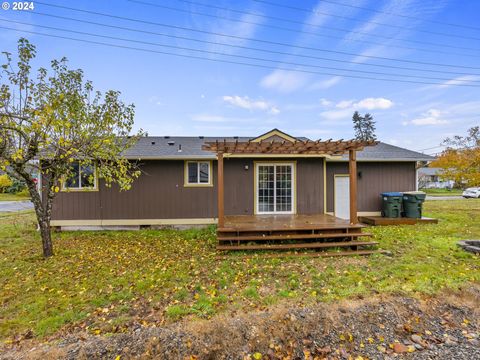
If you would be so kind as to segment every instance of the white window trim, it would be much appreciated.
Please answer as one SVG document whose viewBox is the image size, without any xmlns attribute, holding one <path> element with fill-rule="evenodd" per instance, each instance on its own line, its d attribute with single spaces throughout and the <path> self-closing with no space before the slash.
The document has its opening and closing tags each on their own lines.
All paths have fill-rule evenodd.
<svg viewBox="0 0 480 360">
<path fill-rule="evenodd" d="M 255 162 L 255 187 L 254 185 L 255 193 L 255 214 L 263 215 L 276 214 L 296 214 L 296 162 Z M 276 176 L 276 166 L 290 166 L 292 170 L 291 189 L 291 211 L 282 211 L 264 212 L 259 210 L 260 206 L 259 201 L 259 196 L 258 192 L 259 188 L 259 166 L 275 166 L 274 172 Z M 274 196 L 274 209 L 276 206 L 276 196 Z M 274 188 L 274 195 L 276 192 L 276 188 Z"/>
<path fill-rule="evenodd" d="M 81 164 L 79 164 L 79 177 L 78 182 L 79 186 L 77 187 L 68 187 L 66 186 L 66 182 L 64 179 L 62 182 L 62 191 L 74 192 L 77 191 L 97 191 L 98 189 L 98 185 L 97 168 L 96 164 L 91 164 L 93 167 L 93 174 L 94 178 L 93 180 L 94 186 L 92 187 L 82 187 L 80 176 L 81 170 Z"/>
<path fill-rule="evenodd" d="M 185 161 L 184 170 L 184 186 L 187 187 L 209 187 L 213 186 L 212 167 L 212 161 L 208 160 L 187 160 L 189 161 Z M 188 165 L 191 163 L 196 163 L 197 165 L 197 182 L 189 182 L 188 169 Z M 208 164 L 208 182 L 204 183 L 200 183 L 200 168 L 199 164 L 202 164 L 200 163 L 204 163 Z"/>
</svg>

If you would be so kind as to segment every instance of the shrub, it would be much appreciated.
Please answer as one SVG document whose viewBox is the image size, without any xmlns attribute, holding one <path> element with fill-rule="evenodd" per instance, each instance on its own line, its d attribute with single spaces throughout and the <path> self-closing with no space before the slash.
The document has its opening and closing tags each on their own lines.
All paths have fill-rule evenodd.
<svg viewBox="0 0 480 360">
<path fill-rule="evenodd" d="M 11 193 L 13 194 L 18 193 L 24 190 L 26 187 L 24 182 L 14 178 L 12 179 L 11 180 L 12 184 L 7 188 L 5 192 Z"/>
<path fill-rule="evenodd" d="M 27 188 L 23 188 L 22 190 L 17 193 L 17 195 L 24 197 L 30 197 L 30 194 Z"/>
<path fill-rule="evenodd" d="M 11 179 L 5 174 L 1 175 L 0 176 L 0 193 L 2 193 L 6 192 L 9 187 L 13 184 Z"/>
</svg>

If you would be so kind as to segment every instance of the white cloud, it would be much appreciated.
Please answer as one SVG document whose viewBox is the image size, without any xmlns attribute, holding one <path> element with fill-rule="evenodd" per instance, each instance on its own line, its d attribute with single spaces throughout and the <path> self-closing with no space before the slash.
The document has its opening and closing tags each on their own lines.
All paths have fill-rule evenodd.
<svg viewBox="0 0 480 360">
<path fill-rule="evenodd" d="M 350 108 L 354 102 L 353 100 L 343 100 L 339 102 L 335 105 L 336 108 L 343 109 Z"/>
<path fill-rule="evenodd" d="M 275 70 L 260 80 L 260 84 L 262 87 L 279 91 L 280 92 L 287 93 L 292 92 L 299 89 L 305 85 L 309 77 L 304 74 L 299 73 L 290 71 L 282 70 Z"/>
<path fill-rule="evenodd" d="M 388 109 L 392 107 L 394 103 L 390 100 L 385 98 L 366 98 L 359 101 L 352 106 L 359 109 L 374 110 L 379 109 L 383 110 Z"/>
<path fill-rule="evenodd" d="M 394 104 L 392 100 L 381 98 L 365 98 L 358 101 L 352 100 L 342 100 L 338 102 L 335 106 L 337 108 L 342 109 L 363 110 L 361 109 L 370 110 L 383 110 L 391 108 Z"/>
<path fill-rule="evenodd" d="M 324 98 L 321 98 L 320 101 L 320 105 L 326 107 L 330 106 L 332 103 L 333 102 Z"/>
<path fill-rule="evenodd" d="M 330 88 L 339 83 L 342 78 L 341 76 L 335 76 L 328 79 L 315 82 L 309 86 L 309 90 L 322 90 Z"/>
<path fill-rule="evenodd" d="M 381 97 L 377 98 L 365 98 L 358 101 L 352 100 L 341 100 L 334 105 L 337 110 L 332 110 L 324 111 L 320 113 L 320 117 L 325 120 L 330 121 L 336 121 L 341 120 L 350 119 L 352 114 L 356 110 L 385 110 L 390 108 L 394 105 L 394 101 L 384 98 Z"/>
<path fill-rule="evenodd" d="M 438 87 L 443 88 L 445 88 L 456 85 L 463 85 L 471 83 L 473 81 L 480 80 L 480 76 L 476 75 L 466 75 L 464 76 L 460 76 L 449 80 L 439 85 L 438 86 Z"/>
<path fill-rule="evenodd" d="M 446 124 L 449 122 L 445 119 L 441 117 L 444 113 L 437 109 L 429 109 L 427 112 L 423 113 L 421 117 L 416 118 L 409 121 L 405 121 L 402 123 L 404 126 L 409 125 L 422 126 L 437 125 L 441 125 Z"/>
<path fill-rule="evenodd" d="M 255 100 L 251 99 L 247 96 L 242 97 L 237 95 L 232 96 L 223 96 L 223 101 L 231 105 L 245 109 L 252 110 L 260 110 L 268 112 L 269 114 L 276 115 L 280 113 L 280 110 L 274 105 L 266 101 L 262 100 Z"/>
<path fill-rule="evenodd" d="M 269 112 L 271 113 L 269 114 L 276 115 L 280 113 L 280 110 L 278 108 L 274 107 L 272 107 Z"/>
</svg>

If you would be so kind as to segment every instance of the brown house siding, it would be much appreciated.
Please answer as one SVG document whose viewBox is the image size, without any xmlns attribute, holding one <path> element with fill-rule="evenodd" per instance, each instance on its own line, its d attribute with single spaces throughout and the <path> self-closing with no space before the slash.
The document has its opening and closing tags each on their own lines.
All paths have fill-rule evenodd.
<svg viewBox="0 0 480 360">
<path fill-rule="evenodd" d="M 143 161 L 142 166 L 142 174 L 134 183 L 130 190 L 120 192 L 115 184 L 110 188 L 105 187 L 101 180 L 99 186 L 99 191 L 85 192 L 60 192 L 55 199 L 52 219 L 57 220 L 66 220 L 75 219 L 80 220 L 103 219 L 167 219 L 190 218 L 212 218 L 216 216 L 216 194 L 213 187 L 184 187 L 184 161 Z M 216 182 L 216 164 L 214 164 L 213 173 L 214 185 Z"/>
<path fill-rule="evenodd" d="M 358 179 L 358 211 L 372 212 L 381 210 L 381 202 L 380 193 L 391 191 L 414 191 L 416 187 L 415 162 L 357 162 L 358 172 L 362 174 Z M 334 212 L 334 174 L 348 174 L 348 163 L 344 162 L 327 162 L 327 208 L 328 212 Z"/>
<path fill-rule="evenodd" d="M 252 159 L 226 158 L 224 161 L 224 176 L 225 198 L 225 215 L 246 215 L 253 214 L 254 204 L 254 162 Z M 248 165 L 248 170 L 244 168 Z"/>
<path fill-rule="evenodd" d="M 324 159 L 320 158 L 309 158 L 297 162 L 297 213 L 302 214 L 316 214 L 324 212 L 324 165 L 323 163 Z"/>
<path fill-rule="evenodd" d="M 184 160 L 179 160 L 142 161 L 142 174 L 133 184 L 131 190 L 120 192 L 115 184 L 110 188 L 105 187 L 102 180 L 99 184 L 99 191 L 85 192 L 60 192 L 55 199 L 53 209 L 52 220 L 59 220 L 168 219 L 211 218 L 217 217 L 217 205 L 216 188 L 217 184 L 216 163 L 213 161 L 213 187 L 184 187 Z M 226 158 L 225 163 L 225 213 L 229 215 L 254 214 L 254 159 Z M 323 180 L 323 158 L 297 159 L 297 214 L 323 213 Z M 292 162 L 292 159 L 275 159 L 274 161 Z M 270 160 L 257 159 L 266 162 Z"/>
</svg>

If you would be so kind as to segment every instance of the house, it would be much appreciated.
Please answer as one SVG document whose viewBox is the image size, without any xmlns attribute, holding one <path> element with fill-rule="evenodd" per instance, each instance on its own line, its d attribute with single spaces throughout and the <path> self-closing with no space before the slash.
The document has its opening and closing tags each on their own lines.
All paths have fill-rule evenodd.
<svg viewBox="0 0 480 360">
<path fill-rule="evenodd" d="M 452 189 L 455 183 L 453 180 L 449 180 L 442 177 L 442 168 L 435 168 L 425 167 L 418 169 L 418 188 L 423 189 L 429 189 L 433 188 L 444 189 Z"/>
<path fill-rule="evenodd" d="M 228 218 L 240 221 L 284 221 L 302 218 L 303 227 L 309 231 L 315 221 L 356 226 L 359 215 L 379 215 L 381 208 L 380 193 L 388 191 L 407 191 L 416 189 L 416 162 L 434 160 L 430 156 L 380 142 L 375 144 L 355 141 L 314 141 L 289 135 L 276 129 L 256 137 L 215 138 L 211 137 L 143 137 L 124 154 L 127 158 L 139 161 L 143 174 L 134 182 L 131 190 L 120 192 L 115 185 L 110 188 L 105 187 L 102 180 L 96 179 L 94 167 L 79 169 L 76 163 L 78 177 L 64 184 L 54 200 L 51 226 L 63 228 L 91 228 L 159 226 L 193 226 L 219 223 L 219 228 L 227 229 Z"/>
</svg>

